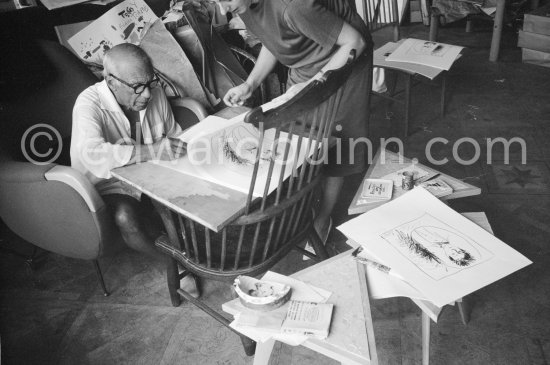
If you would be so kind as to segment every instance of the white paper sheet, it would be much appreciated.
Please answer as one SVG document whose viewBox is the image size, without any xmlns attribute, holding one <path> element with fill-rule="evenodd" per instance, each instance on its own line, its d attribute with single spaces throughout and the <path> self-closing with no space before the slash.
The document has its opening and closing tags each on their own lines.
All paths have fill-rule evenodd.
<svg viewBox="0 0 550 365">
<path fill-rule="evenodd" d="M 96 63 L 101 64 L 106 51 L 118 44 L 126 42 L 134 44 L 138 44 L 148 28 L 152 23 L 158 19 L 150 7 L 142 0 L 127 0 L 115 6 L 95 21 L 69 39 L 68 42 L 78 56 L 87 62 Z"/>
<path fill-rule="evenodd" d="M 439 75 L 443 70 L 429 66 L 407 62 L 389 61 L 387 58 L 392 52 L 396 50 L 400 43 L 389 42 L 374 51 L 373 55 L 374 65 L 381 66 L 379 67 L 388 67 L 422 75 L 432 80 Z M 373 91 L 382 92 L 387 91 L 385 86 L 379 90 L 375 89 L 374 84 L 374 76 L 373 79 Z M 373 72 L 377 68 L 373 67 Z M 384 70 L 383 68 L 379 70 Z"/>
<path fill-rule="evenodd" d="M 388 203 L 349 221 L 337 228 L 349 238 L 361 244 L 369 253 L 403 277 L 430 301 L 440 307 L 494 282 L 530 264 L 531 261 L 488 232 L 453 210 L 424 189 L 417 188 Z"/>
<path fill-rule="evenodd" d="M 259 131 L 251 124 L 244 123 L 244 114 L 228 120 L 216 117 L 208 117 L 182 134 L 179 138 L 187 142 L 187 155 L 175 161 L 154 161 L 159 165 L 224 186 L 248 195 L 258 146 Z M 302 162 L 308 148 L 308 139 L 304 138 L 298 149 L 298 137 L 294 135 L 290 140 L 287 133 L 281 132 L 277 141 L 276 153 L 274 154 L 275 129 L 265 130 L 260 160 L 253 196 L 259 197 L 263 195 L 269 170 L 270 159 L 274 157 L 275 161 L 271 180 L 269 184 L 268 193 L 276 189 L 279 183 L 279 175 L 284 171 L 284 179 L 288 178 L 292 172 L 295 161 Z M 284 160 L 284 152 L 287 147 L 289 152 Z M 310 146 L 309 155 L 312 156 L 312 147 Z"/>
<path fill-rule="evenodd" d="M 268 312 L 259 312 L 250 310 L 246 308 L 240 303 L 238 299 L 222 304 L 223 310 L 233 315 L 236 319 L 229 325 L 242 333 L 257 341 L 263 342 L 272 338 L 290 345 L 296 346 L 307 340 L 307 336 L 302 335 L 278 333 L 277 328 L 278 323 L 282 323 L 288 309 L 288 303 L 275 310 Z M 276 282 L 289 285 L 292 289 L 291 296 L 291 300 L 307 301 L 324 303 L 328 300 L 332 293 L 324 289 L 316 287 L 293 278 L 273 272 L 269 271 L 262 278 L 262 280 Z M 267 327 L 263 329 L 251 328 L 249 324 L 255 322 Z M 265 316 L 263 320 L 259 319 L 258 316 Z M 241 326 L 244 321 L 245 326 Z M 244 318 L 240 317 L 244 314 Z"/>
<path fill-rule="evenodd" d="M 457 59 L 463 47 L 436 42 L 429 41 L 411 38 L 408 38 L 393 52 L 385 59 L 389 61 L 405 62 L 419 64 L 441 69 L 442 70 L 449 70 L 452 65 Z"/>
<path fill-rule="evenodd" d="M 423 300 L 428 300 L 425 296 L 409 284 L 394 271 L 389 275 L 371 266 L 366 265 L 367 273 L 369 293 L 372 298 L 379 299 L 394 297 L 408 297 Z M 483 212 L 473 212 L 460 214 L 492 234 L 492 230 Z M 364 251 L 360 254 L 373 260 L 378 261 L 375 257 Z M 349 239 L 347 242 L 351 247 L 357 247 L 361 245 Z M 380 263 L 385 265 L 385 263 Z"/>
</svg>

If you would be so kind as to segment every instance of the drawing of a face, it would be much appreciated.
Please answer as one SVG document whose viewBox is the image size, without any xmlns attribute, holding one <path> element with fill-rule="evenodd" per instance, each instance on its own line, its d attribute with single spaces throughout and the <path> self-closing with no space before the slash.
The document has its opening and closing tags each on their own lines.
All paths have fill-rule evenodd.
<svg viewBox="0 0 550 365">
<path fill-rule="evenodd" d="M 475 261 L 471 254 L 468 252 L 464 250 L 459 248 L 452 247 L 448 250 L 446 250 L 447 255 L 448 253 L 448 258 L 454 263 L 459 266 L 466 267 L 464 266 L 468 266 L 474 261 Z"/>
</svg>

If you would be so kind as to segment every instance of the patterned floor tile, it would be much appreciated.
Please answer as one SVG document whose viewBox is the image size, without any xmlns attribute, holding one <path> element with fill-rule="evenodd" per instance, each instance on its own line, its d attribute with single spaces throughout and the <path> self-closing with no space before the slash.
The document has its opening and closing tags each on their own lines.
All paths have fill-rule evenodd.
<svg viewBox="0 0 550 365">
<path fill-rule="evenodd" d="M 0 329 L 2 344 L 2 363 L 9 364 L 20 364 L 37 365 L 56 364 L 58 355 L 62 352 L 60 345 L 64 336 L 80 313 L 84 310 L 85 303 L 72 300 L 57 299 L 50 298 L 45 299 L 34 298 L 34 300 L 9 298 L 0 305 Z"/>
<path fill-rule="evenodd" d="M 75 319 L 59 347 L 59 364 L 158 364 L 171 337 L 178 319 L 185 315 L 184 310 L 168 307 L 163 308 L 146 306 L 137 306 L 125 304 L 99 304 L 93 303 L 87 305 L 80 315 Z"/>
<path fill-rule="evenodd" d="M 482 167 L 488 173 L 487 178 L 489 193 L 521 194 L 550 194 L 550 171 L 545 163 L 532 162 L 525 165 L 517 163 L 504 164 L 500 163 L 494 163 L 491 165 Z"/>
</svg>

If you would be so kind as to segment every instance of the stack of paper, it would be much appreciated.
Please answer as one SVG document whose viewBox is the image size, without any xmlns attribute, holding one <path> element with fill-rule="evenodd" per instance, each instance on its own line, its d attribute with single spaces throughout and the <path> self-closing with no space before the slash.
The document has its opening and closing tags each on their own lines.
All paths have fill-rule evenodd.
<svg viewBox="0 0 550 365">
<path fill-rule="evenodd" d="M 269 271 L 260 279 L 264 281 L 276 282 L 288 285 L 292 288 L 291 300 L 281 307 L 271 311 L 266 312 L 254 311 L 243 306 L 238 299 L 233 300 L 222 305 L 223 310 L 233 315 L 235 319 L 230 326 L 256 340 L 265 341 L 271 338 L 293 345 L 297 345 L 305 341 L 312 334 L 305 334 L 305 331 L 296 331 L 284 333 L 282 328 L 288 313 L 291 302 L 296 301 L 308 303 L 312 303 L 325 304 L 331 295 L 329 291 L 316 287 L 293 278 Z M 294 322 L 289 321 L 287 325 L 289 329 Z M 315 318 L 310 315 L 306 318 Z M 310 314 L 315 312 L 309 311 Z"/>
<path fill-rule="evenodd" d="M 307 335 L 313 336 L 320 339 L 324 339 L 328 337 L 334 304 L 328 303 L 322 303 L 310 302 L 291 300 L 289 306 L 286 316 L 281 327 L 281 332 L 285 333 Z"/>
<path fill-rule="evenodd" d="M 387 61 L 405 62 L 409 63 L 418 64 L 435 68 L 442 70 L 449 70 L 452 65 L 458 58 L 463 48 L 464 47 L 429 41 L 411 38 L 408 38 L 394 51 L 387 57 Z"/>
</svg>

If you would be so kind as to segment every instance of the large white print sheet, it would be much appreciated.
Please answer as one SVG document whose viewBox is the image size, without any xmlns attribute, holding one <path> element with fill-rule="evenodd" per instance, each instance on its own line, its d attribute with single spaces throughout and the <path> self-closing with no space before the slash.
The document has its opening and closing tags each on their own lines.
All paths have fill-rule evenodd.
<svg viewBox="0 0 550 365">
<path fill-rule="evenodd" d="M 500 279 L 530 264 L 530 260 L 485 230 L 452 209 L 424 189 L 418 187 L 389 203 L 361 215 L 341 225 L 337 228 L 350 239 L 362 245 L 368 253 L 390 267 L 434 304 L 441 307 Z"/>
</svg>

